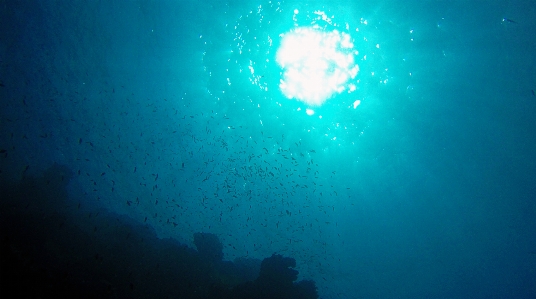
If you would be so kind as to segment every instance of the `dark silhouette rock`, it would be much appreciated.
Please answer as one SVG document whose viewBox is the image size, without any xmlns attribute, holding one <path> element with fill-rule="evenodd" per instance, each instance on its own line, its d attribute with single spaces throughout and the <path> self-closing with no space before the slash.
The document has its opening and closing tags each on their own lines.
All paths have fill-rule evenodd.
<svg viewBox="0 0 536 299">
<path fill-rule="evenodd" d="M 206 259 L 213 263 L 218 263 L 222 261 L 223 257 L 223 246 L 216 235 L 209 233 L 194 233 L 194 242 L 201 257 Z"/>
<path fill-rule="evenodd" d="M 71 197 L 66 188 L 74 173 L 67 167 L 56 163 L 37 177 L 24 174 L 20 182 L 0 182 L 0 291 L 21 298 L 149 298 L 234 299 L 239 298 L 302 299 L 319 298 L 313 281 L 295 282 L 298 276 L 295 259 L 275 254 L 263 260 L 241 258 L 234 261 L 223 261 L 223 246 L 216 235 L 208 233 L 195 233 L 194 238 L 197 251 L 172 239 L 159 239 L 153 228 L 132 218 L 114 213 L 80 195 Z"/>
<path fill-rule="evenodd" d="M 252 298 L 261 299 L 265 298 L 276 299 L 313 299 L 318 298 L 316 287 L 313 281 L 302 281 L 294 284 L 299 272 L 293 269 L 297 262 L 292 258 L 284 257 L 274 253 L 272 256 L 263 260 L 260 271 L 259 277 L 253 282 L 249 282 L 234 288 L 230 293 L 225 296 L 221 296 L 218 298 Z"/>
</svg>

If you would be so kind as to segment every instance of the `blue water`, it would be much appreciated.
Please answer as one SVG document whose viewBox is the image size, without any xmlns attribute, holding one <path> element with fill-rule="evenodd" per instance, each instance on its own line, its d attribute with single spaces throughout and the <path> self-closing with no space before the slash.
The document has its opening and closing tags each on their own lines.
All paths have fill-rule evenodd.
<svg viewBox="0 0 536 299">
<path fill-rule="evenodd" d="M 535 93 L 536 9 L 531 1 L 352 1 L 255 1 L 4 1 L 0 6 L 0 179 L 3 186 L 12 186 L 31 178 L 41 178 L 54 165 L 61 165 L 73 174 L 65 189 L 68 199 L 60 205 L 61 214 L 82 232 L 91 232 L 97 248 L 116 233 L 96 233 L 125 225 L 154 232 L 154 241 L 168 239 L 195 249 L 194 233 L 214 233 L 223 245 L 223 261 L 245 258 L 261 260 L 275 253 L 295 259 L 299 280 L 314 280 L 320 298 L 533 298 L 536 293 L 536 98 Z M 360 71 L 355 79 L 357 90 L 332 97 L 311 116 L 305 114 L 306 104 L 284 97 L 279 90 L 281 71 L 274 60 L 281 35 L 297 25 L 310 25 L 316 10 L 324 11 L 336 21 L 325 29 L 346 31 L 353 36 Z M 64 255 L 51 244 L 47 248 L 56 259 L 79 260 L 75 253 Z M 14 197 L 3 196 L 3 215 L 13 213 Z M 88 221 L 98 211 L 110 217 Z M 9 224 L 3 222 L 1 234 L 9 235 Z M 42 244 L 55 241 L 44 231 Z M 300 9 L 300 19 L 292 20 L 293 10 Z M 45 209 L 43 218 L 60 212 Z M 139 291 L 132 297 L 152 297 Z M 99 274 L 111 281 L 111 273 Z M 362 103 L 353 109 L 355 99 Z M 122 224 L 111 221 L 116 216 Z"/>
</svg>

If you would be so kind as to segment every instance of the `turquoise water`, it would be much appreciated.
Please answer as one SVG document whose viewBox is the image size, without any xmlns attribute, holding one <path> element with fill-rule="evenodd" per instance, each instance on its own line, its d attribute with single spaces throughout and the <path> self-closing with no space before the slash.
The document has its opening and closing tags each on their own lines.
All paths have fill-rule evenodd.
<svg viewBox="0 0 536 299">
<path fill-rule="evenodd" d="M 5 184 L 41 174 L 55 163 L 67 166 L 74 174 L 67 188 L 72 209 L 80 204 L 90 213 L 99 210 L 118 215 L 150 228 L 160 238 L 171 238 L 194 249 L 193 233 L 214 233 L 223 243 L 223 259 L 231 261 L 241 257 L 263 259 L 276 253 L 295 258 L 299 279 L 314 280 L 321 298 L 532 298 L 536 266 L 535 141 L 536 84 L 534 79 L 535 11 L 531 1 L 464 2 L 432 1 L 372 1 L 348 3 L 344 1 L 248 1 L 220 2 L 174 1 L 60 2 L 46 1 L 17 3 L 7 1 L 2 4 L 0 51 L 1 138 L 0 177 Z M 307 104 L 285 97 L 279 89 L 281 70 L 274 59 L 283 34 L 296 27 L 314 25 L 352 35 L 359 72 L 353 80 L 357 90 L 335 95 L 307 116 Z M 331 23 L 315 19 L 314 11 L 322 11 L 332 19 Z"/>
</svg>

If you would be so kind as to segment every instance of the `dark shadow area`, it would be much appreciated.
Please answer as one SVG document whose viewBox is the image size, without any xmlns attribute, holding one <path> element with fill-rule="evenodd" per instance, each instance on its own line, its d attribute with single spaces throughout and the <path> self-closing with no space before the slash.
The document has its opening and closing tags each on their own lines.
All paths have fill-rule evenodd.
<svg viewBox="0 0 536 299">
<path fill-rule="evenodd" d="M 0 295 L 10 294 L 14 298 L 250 298 L 318 298 L 314 281 L 295 282 L 299 271 L 294 270 L 296 260 L 275 254 L 263 260 L 241 258 L 232 262 L 223 260 L 223 246 L 215 234 L 197 233 L 193 237 L 197 251 L 171 239 L 158 239 L 152 229 L 129 218 L 101 210 L 86 208 L 75 200 L 68 198 L 66 187 L 73 174 L 69 168 L 55 164 L 39 178 L 26 177 L 17 183 L 0 182 Z"/>
</svg>

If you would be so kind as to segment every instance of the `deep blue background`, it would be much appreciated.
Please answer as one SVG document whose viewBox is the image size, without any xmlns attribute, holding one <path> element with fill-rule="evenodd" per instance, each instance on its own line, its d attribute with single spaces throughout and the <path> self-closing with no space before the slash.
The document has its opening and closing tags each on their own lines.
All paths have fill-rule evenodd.
<svg viewBox="0 0 536 299">
<path fill-rule="evenodd" d="M 160 237 L 171 237 L 191 247 L 194 232 L 211 232 L 221 237 L 226 260 L 244 256 L 262 258 L 276 252 L 296 258 L 301 278 L 316 280 L 321 298 L 532 298 L 536 292 L 536 134 L 535 58 L 536 7 L 533 1 L 353 1 L 312 1 L 305 5 L 288 1 L 280 4 L 262 1 L 77 1 L 0 1 L 0 150 L 0 179 L 4 182 L 18 181 L 25 175 L 38 175 L 56 162 L 67 166 L 76 174 L 68 187 L 74 208 L 79 202 L 88 210 L 104 209 L 150 225 Z M 298 101 L 285 99 L 278 91 L 279 71 L 273 60 L 280 35 L 292 27 L 291 12 L 295 7 L 304 13 L 321 9 L 350 24 L 361 69 L 357 92 L 332 98 L 310 118 Z M 251 61 L 262 74 L 268 92 L 249 82 L 247 66 Z M 256 34 L 244 37 L 246 53 L 238 56 L 236 34 L 249 32 Z M 358 109 L 348 108 L 356 98 L 362 100 Z M 268 35 L 275 42 L 270 48 L 265 41 Z"/>
</svg>

